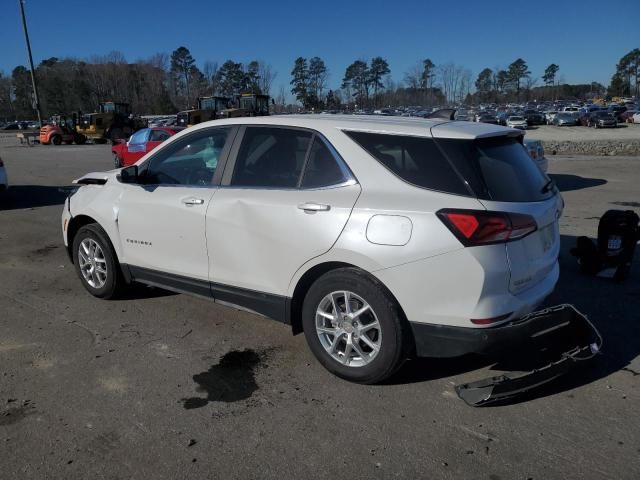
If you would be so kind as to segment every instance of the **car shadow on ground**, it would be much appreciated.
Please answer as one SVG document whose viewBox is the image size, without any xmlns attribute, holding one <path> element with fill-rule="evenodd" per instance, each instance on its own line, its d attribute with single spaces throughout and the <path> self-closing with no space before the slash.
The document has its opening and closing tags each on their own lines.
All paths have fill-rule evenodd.
<svg viewBox="0 0 640 480">
<path fill-rule="evenodd" d="M 561 274 L 556 289 L 541 307 L 563 304 L 571 304 L 588 317 L 603 337 L 603 347 L 600 355 L 583 365 L 578 365 L 568 373 L 551 382 L 502 403 L 494 405 L 514 404 L 563 393 L 607 377 L 616 372 L 637 376 L 640 372 L 629 366 L 640 354 L 640 322 L 638 322 L 640 307 L 640 263 L 637 254 L 631 272 L 623 283 L 582 273 L 576 260 L 569 252 L 575 246 L 577 237 L 562 235 L 561 240 L 560 268 Z M 484 357 L 471 356 L 454 359 L 417 359 L 409 361 L 388 383 L 395 384 L 415 383 L 454 376 L 490 366 L 490 372 L 479 372 L 477 378 L 465 378 L 465 381 L 478 380 L 502 373 L 517 373 L 531 370 L 530 358 L 514 356 L 496 362 Z M 593 238 L 595 232 L 584 232 Z"/>
<path fill-rule="evenodd" d="M 31 185 L 11 185 L 0 200 L 0 209 L 4 210 L 25 209 L 46 206 L 63 205 L 69 193 L 60 189 L 63 187 L 53 186 Z"/>
<path fill-rule="evenodd" d="M 567 174 L 549 174 L 549 178 L 553 180 L 560 191 L 563 192 L 578 190 L 594 187 L 606 184 L 607 180 L 603 179 L 582 177 L 577 175 Z"/>
</svg>

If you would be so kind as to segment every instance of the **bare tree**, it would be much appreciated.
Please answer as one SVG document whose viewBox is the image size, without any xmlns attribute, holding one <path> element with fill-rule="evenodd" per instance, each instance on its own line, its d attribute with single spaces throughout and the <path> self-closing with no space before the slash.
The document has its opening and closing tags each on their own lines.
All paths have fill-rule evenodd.
<svg viewBox="0 0 640 480">
<path fill-rule="evenodd" d="M 271 88 L 274 81 L 277 75 L 277 72 L 273 71 L 271 65 L 263 61 L 258 61 L 259 83 L 259 87 L 262 93 L 266 95 L 270 95 Z"/>
<path fill-rule="evenodd" d="M 420 89 L 421 83 L 421 78 L 423 71 L 422 62 L 418 62 L 407 70 L 404 75 L 404 82 L 408 88 L 416 90 Z"/>
</svg>

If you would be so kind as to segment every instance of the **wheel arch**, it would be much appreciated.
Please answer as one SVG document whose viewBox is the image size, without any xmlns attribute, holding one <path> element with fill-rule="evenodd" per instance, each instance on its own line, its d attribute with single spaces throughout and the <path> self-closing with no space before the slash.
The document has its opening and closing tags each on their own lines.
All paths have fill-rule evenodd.
<svg viewBox="0 0 640 480">
<path fill-rule="evenodd" d="M 72 249 L 75 236 L 81 227 L 90 224 L 94 223 L 100 225 L 98 221 L 91 217 L 87 215 L 79 215 L 72 217 L 68 223 L 66 231 L 67 241 L 67 252 L 71 262 L 73 263 L 73 254 Z"/>
<path fill-rule="evenodd" d="M 107 231 L 99 221 L 88 215 L 79 215 L 72 217 L 68 224 L 66 233 L 67 237 L 67 253 L 72 264 L 73 264 L 73 245 L 74 239 L 77 233 L 82 227 L 90 224 L 94 224 L 98 226 L 102 229 L 106 236 L 107 241 L 110 243 L 118 265 L 127 283 L 131 282 L 132 278 L 127 266 L 120 263 L 118 252 L 113 243 Z"/>
<path fill-rule="evenodd" d="M 350 263 L 339 261 L 328 261 L 311 266 L 299 279 L 293 291 L 289 305 L 288 316 L 291 324 L 292 332 L 295 335 L 302 333 L 302 308 L 304 300 L 309 289 L 314 282 L 323 275 L 333 270 L 345 268 L 353 268 L 373 281 L 381 286 L 395 302 L 405 324 L 406 330 L 406 334 L 410 336 L 409 341 L 410 348 L 415 352 L 415 341 L 407 318 L 401 305 L 395 296 L 385 284 L 378 278 L 365 269 Z"/>
</svg>

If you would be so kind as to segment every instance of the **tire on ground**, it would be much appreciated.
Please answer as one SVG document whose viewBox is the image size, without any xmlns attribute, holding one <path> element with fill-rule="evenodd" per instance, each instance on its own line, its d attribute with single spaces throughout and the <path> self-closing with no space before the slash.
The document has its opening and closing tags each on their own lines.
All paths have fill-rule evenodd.
<svg viewBox="0 0 640 480">
<path fill-rule="evenodd" d="M 324 274 L 313 283 L 305 297 L 302 312 L 302 325 L 307 342 L 312 352 L 325 368 L 339 377 L 358 383 L 368 384 L 379 383 L 393 375 L 407 358 L 410 344 L 409 326 L 397 302 L 381 283 L 362 270 L 355 268 L 340 268 Z M 381 343 L 379 352 L 369 363 L 358 367 L 350 367 L 338 362 L 323 347 L 316 330 L 316 312 L 321 302 L 329 293 L 344 290 L 352 292 L 359 296 L 371 306 L 380 324 L 381 336 Z"/>
<path fill-rule="evenodd" d="M 99 298 L 108 299 L 116 298 L 121 294 L 125 287 L 125 281 L 114 249 L 105 231 L 98 224 L 94 223 L 83 226 L 80 228 L 73 239 L 72 250 L 74 266 L 77 274 L 86 290 L 93 295 Z M 82 241 L 86 239 L 92 239 L 99 245 L 104 255 L 107 273 L 105 283 L 100 288 L 96 288 L 90 285 L 84 277 L 81 271 L 79 259 L 79 249 Z"/>
</svg>

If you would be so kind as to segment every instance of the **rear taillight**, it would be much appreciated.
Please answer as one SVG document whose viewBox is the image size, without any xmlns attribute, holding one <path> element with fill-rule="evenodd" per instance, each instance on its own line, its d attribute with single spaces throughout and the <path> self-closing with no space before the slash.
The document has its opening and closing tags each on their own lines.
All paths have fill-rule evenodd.
<svg viewBox="0 0 640 480">
<path fill-rule="evenodd" d="M 474 210 L 444 209 L 437 212 L 438 216 L 443 222 L 460 241 L 464 246 L 476 246 L 506 242 L 520 239 L 533 232 L 538 228 L 534 218 L 528 215 L 515 213 L 497 212 Z"/>
</svg>

